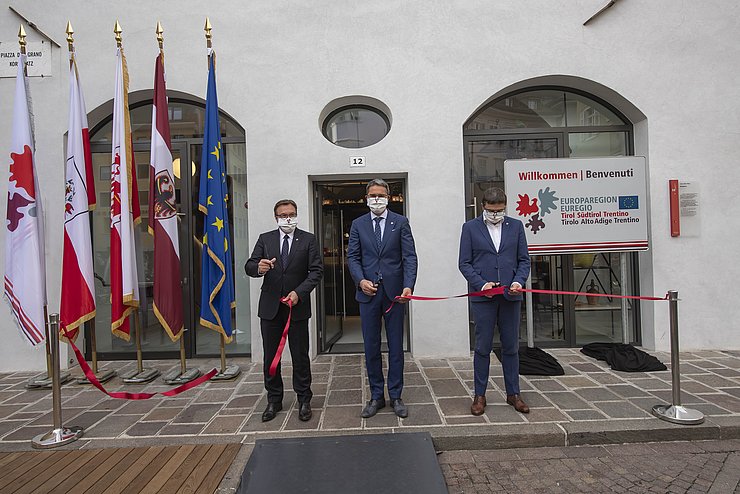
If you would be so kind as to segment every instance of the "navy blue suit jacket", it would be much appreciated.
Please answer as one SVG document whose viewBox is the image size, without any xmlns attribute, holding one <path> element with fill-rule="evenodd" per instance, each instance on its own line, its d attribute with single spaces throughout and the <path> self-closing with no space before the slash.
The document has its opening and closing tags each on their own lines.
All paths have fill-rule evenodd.
<svg viewBox="0 0 740 494">
<path fill-rule="evenodd" d="M 369 302 L 371 297 L 364 294 L 359 288 L 359 284 L 364 278 L 374 283 L 378 277 L 378 273 L 382 273 L 382 283 L 376 296 L 383 292 L 391 300 L 402 293 L 403 289 L 407 287 L 413 290 L 417 274 L 417 260 L 414 241 L 407 217 L 388 211 L 380 250 L 377 246 L 374 233 L 374 225 L 369 212 L 355 219 L 351 226 L 348 248 L 348 266 L 356 287 L 356 300 L 361 303 Z"/>
<path fill-rule="evenodd" d="M 465 223 L 462 228 L 459 255 L 459 269 L 468 282 L 470 291 L 480 291 L 487 282 L 496 282 L 506 286 L 517 281 L 523 288 L 530 273 L 530 260 L 524 228 L 521 221 L 506 216 L 503 221 L 500 246 L 498 250 L 495 249 L 491 236 L 481 215 Z M 508 300 L 521 300 L 522 296 L 509 294 L 507 289 L 503 296 Z M 472 297 L 471 302 L 483 302 L 492 300 L 486 297 Z"/>
</svg>

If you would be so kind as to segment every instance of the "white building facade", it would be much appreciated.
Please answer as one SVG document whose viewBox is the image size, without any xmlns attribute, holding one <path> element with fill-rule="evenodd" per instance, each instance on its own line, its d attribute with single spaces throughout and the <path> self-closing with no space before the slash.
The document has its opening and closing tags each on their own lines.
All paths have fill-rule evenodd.
<svg viewBox="0 0 740 494">
<path fill-rule="evenodd" d="M 409 216 L 420 261 L 416 294 L 433 296 L 465 293 L 467 286 L 457 267 L 460 225 L 481 211 L 477 203 L 486 187 L 503 184 L 503 161 L 516 158 L 556 158 L 638 155 L 647 159 L 650 250 L 626 255 L 628 277 L 620 273 L 619 255 L 606 253 L 533 257 L 532 285 L 543 288 L 637 295 L 663 295 L 669 290 L 679 290 L 681 350 L 740 349 L 740 304 L 731 303 L 733 281 L 740 271 L 733 259 L 740 236 L 732 210 L 740 175 L 736 151 L 740 121 L 740 20 L 730 2 L 619 2 L 584 26 L 584 21 L 604 6 L 605 0 L 506 2 L 465 1 L 439 2 L 234 2 L 120 3 L 40 0 L 22 3 L 6 2 L 0 21 L 0 52 L 16 51 L 18 26 L 24 24 L 30 44 L 43 42 L 50 65 L 44 77 L 31 77 L 39 183 L 45 202 L 48 311 L 58 312 L 62 257 L 65 137 L 68 107 L 68 55 L 64 31 L 68 18 L 74 26 L 77 59 L 88 111 L 99 205 L 92 217 L 98 315 L 85 331 L 96 331 L 101 359 L 133 359 L 134 346 L 110 336 L 108 249 L 110 134 L 115 61 L 114 22 L 120 21 L 130 77 L 130 103 L 140 190 L 147 191 L 151 108 L 157 20 L 164 26 L 167 84 L 180 209 L 187 353 L 192 357 L 218 354 L 218 335 L 198 325 L 201 218 L 196 207 L 207 71 L 203 24 L 209 15 L 213 31 L 222 132 L 230 181 L 237 304 L 234 316 L 237 332 L 228 354 L 262 357 L 257 307 L 261 280 L 250 280 L 242 269 L 260 232 L 275 228 L 274 202 L 289 197 L 298 203 L 300 227 L 317 234 L 325 261 L 325 279 L 313 296 L 312 354 L 362 351 L 353 285 L 343 265 L 349 224 L 364 208 L 364 182 L 383 177 L 392 186 L 391 208 Z M 621 341 L 621 320 L 628 320 L 630 341 L 650 349 L 669 350 L 668 303 L 631 302 L 626 313 L 618 300 L 549 296 L 532 299 L 535 344 L 543 347 L 578 346 L 591 341 Z M 406 347 L 415 357 L 470 356 L 470 328 L 467 301 L 411 302 Z M 25 344 L 4 303 L 0 309 L 0 372 L 44 369 L 44 351 Z M 674 178 L 689 183 L 699 191 L 699 227 L 689 236 L 671 237 L 668 181 Z M 169 341 L 145 302 L 141 310 L 146 358 L 178 358 L 178 346 Z M 0 147 L 9 161 L 14 78 L 0 78 Z M 142 228 L 139 264 L 142 294 L 151 287 L 151 240 Z"/>
</svg>

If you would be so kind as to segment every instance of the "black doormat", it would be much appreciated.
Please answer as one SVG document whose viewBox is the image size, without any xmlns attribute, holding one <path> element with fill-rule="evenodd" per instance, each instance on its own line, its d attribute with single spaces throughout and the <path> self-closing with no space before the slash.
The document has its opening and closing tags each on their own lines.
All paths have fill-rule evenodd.
<svg viewBox="0 0 740 494">
<path fill-rule="evenodd" d="M 320 493 L 407 493 L 444 494 L 448 493 L 429 432 L 412 433 L 336 436 L 257 440 L 253 451 L 242 475 L 238 494 Z"/>
</svg>

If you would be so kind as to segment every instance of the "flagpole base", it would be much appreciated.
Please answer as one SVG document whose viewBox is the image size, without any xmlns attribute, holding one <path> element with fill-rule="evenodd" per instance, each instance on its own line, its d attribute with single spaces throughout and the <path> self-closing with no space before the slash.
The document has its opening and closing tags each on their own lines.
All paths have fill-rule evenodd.
<svg viewBox="0 0 740 494">
<path fill-rule="evenodd" d="M 51 389 L 52 385 L 52 378 L 45 373 L 36 376 L 32 378 L 26 383 L 25 387 L 28 389 Z M 71 380 L 71 374 L 68 372 L 60 372 L 59 378 L 61 386 Z"/>
<path fill-rule="evenodd" d="M 241 371 L 240 367 L 237 365 L 233 365 L 226 367 L 224 371 L 218 373 L 211 378 L 212 381 L 219 381 L 232 380 L 236 378 L 236 377 L 240 375 Z"/>
<path fill-rule="evenodd" d="M 694 425 L 703 423 L 705 419 L 704 415 L 700 412 L 696 410 L 686 408 L 682 406 L 664 405 L 657 405 L 652 408 L 652 414 L 658 418 L 673 423 L 687 425 Z"/>
<path fill-rule="evenodd" d="M 164 382 L 169 385 L 180 385 L 194 380 L 202 375 L 202 372 L 198 369 L 189 369 L 182 374 L 177 370 L 163 376 Z"/>
<path fill-rule="evenodd" d="M 117 375 L 116 371 L 112 370 L 108 370 L 106 371 L 100 372 L 95 376 L 100 383 L 104 383 L 110 380 Z M 88 385 L 92 384 L 84 375 L 76 380 L 76 384 L 81 385 Z"/>
<path fill-rule="evenodd" d="M 160 371 L 156 369 L 143 369 L 142 372 L 135 371 L 132 373 L 124 377 L 122 377 L 122 381 L 127 384 L 145 384 L 150 382 L 160 375 Z"/>
<path fill-rule="evenodd" d="M 59 429 L 55 429 L 49 432 L 35 436 L 32 440 L 31 444 L 34 449 L 48 449 L 62 446 L 77 440 L 83 435 L 83 428 L 74 426 L 69 428 L 63 427 Z"/>
</svg>

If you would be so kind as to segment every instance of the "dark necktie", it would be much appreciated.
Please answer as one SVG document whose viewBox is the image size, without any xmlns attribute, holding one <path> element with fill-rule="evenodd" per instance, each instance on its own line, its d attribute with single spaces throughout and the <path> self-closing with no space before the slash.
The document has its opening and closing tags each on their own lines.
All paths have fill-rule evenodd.
<svg viewBox="0 0 740 494">
<path fill-rule="evenodd" d="M 285 234 L 284 236 L 281 253 L 281 259 L 283 268 L 284 270 L 287 264 L 289 252 L 289 235 Z"/>
<path fill-rule="evenodd" d="M 376 217 L 375 219 L 374 217 L 375 224 L 374 231 L 376 242 L 379 251 L 380 250 L 382 241 L 380 222 L 382 219 L 382 217 Z"/>
</svg>

